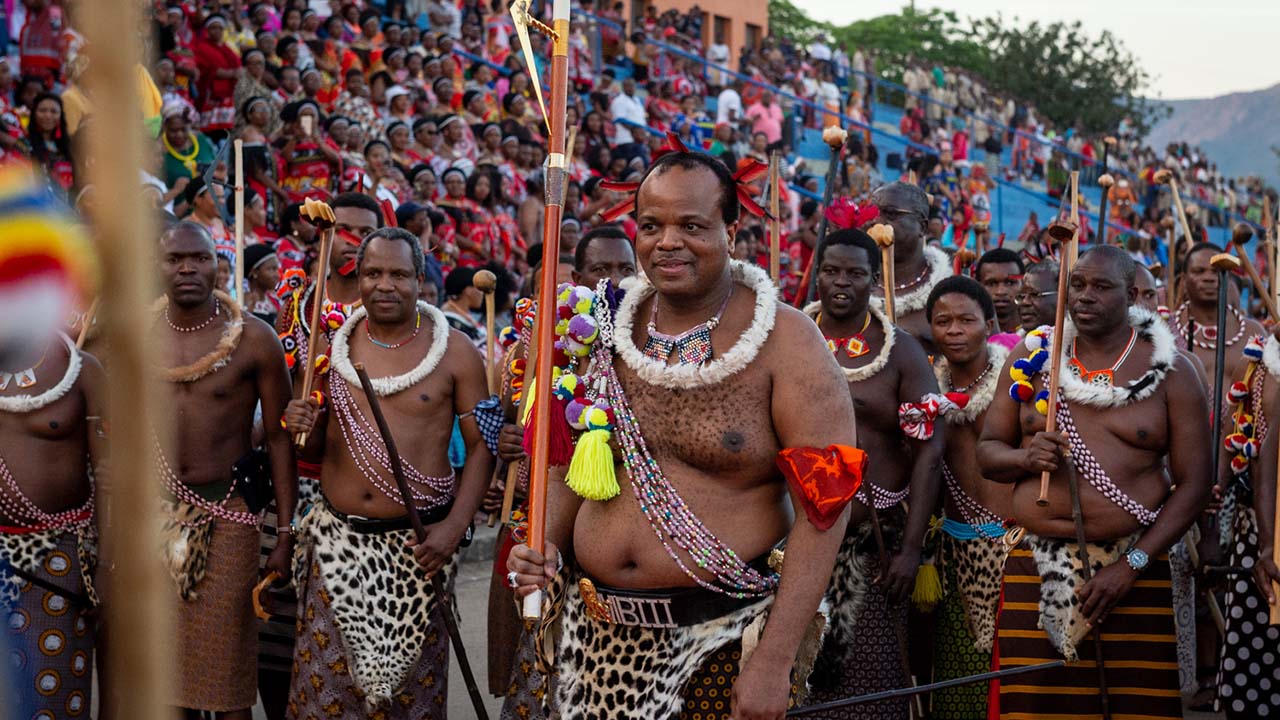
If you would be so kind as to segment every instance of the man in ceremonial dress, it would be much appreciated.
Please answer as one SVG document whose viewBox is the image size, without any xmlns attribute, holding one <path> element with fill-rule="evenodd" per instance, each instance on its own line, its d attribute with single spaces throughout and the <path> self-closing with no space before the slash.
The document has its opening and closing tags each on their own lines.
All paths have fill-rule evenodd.
<svg viewBox="0 0 1280 720">
<path fill-rule="evenodd" d="M 605 296 L 594 299 L 603 330 L 593 347 L 585 385 L 603 388 L 591 401 L 591 421 L 608 414 L 622 463 L 578 476 L 575 467 L 592 433 L 581 438 L 565 483 L 549 486 L 546 554 L 522 545 L 512 550 L 509 578 L 523 595 L 555 578 L 552 594 L 564 597 L 556 687 L 559 714 L 565 720 L 617 718 L 695 718 L 781 719 L 817 648 L 816 614 L 847 522 L 847 506 L 859 484 L 864 454 L 855 448 L 854 412 L 839 370 L 811 321 L 778 301 L 776 288 L 761 269 L 729 261 L 738 222 L 737 187 L 727 168 L 707 155 L 677 151 L 666 153 L 650 168 L 637 191 L 637 255 L 648 279 L 630 290 L 612 314 Z M 570 488 L 596 499 L 574 502 Z M 772 552 L 785 538 L 786 556 Z"/>
<path fill-rule="evenodd" d="M 953 272 L 950 258 L 944 250 L 925 243 L 929 212 L 929 196 L 918 186 L 901 182 L 896 182 L 879 187 L 871 196 L 871 201 L 878 209 L 880 217 L 878 221 L 886 223 L 893 227 L 895 294 L 895 321 L 898 326 L 912 335 L 929 351 L 933 350 L 931 333 L 924 311 L 929 293 L 936 284 Z"/>
<path fill-rule="evenodd" d="M 984 287 L 970 277 L 954 276 L 939 283 L 931 293 L 926 311 L 939 353 L 933 366 L 941 391 L 965 396 L 964 405 L 946 413 L 946 454 L 942 470 L 945 498 L 942 535 L 936 563 L 942 576 L 943 597 L 938 607 L 938 625 L 934 643 L 934 681 L 942 681 L 989 671 L 1003 568 L 1007 552 L 1004 542 L 1006 520 L 1012 516 L 1012 487 L 985 479 L 973 460 L 985 415 L 994 398 L 1008 349 L 987 339 L 998 330 L 999 312 Z M 988 709 L 988 683 L 977 683 L 935 691 L 931 696 L 931 717 L 941 720 L 984 720 Z"/>
<path fill-rule="evenodd" d="M 308 432 L 322 437 L 321 497 L 300 523 L 294 581 L 299 589 L 299 630 L 287 717 L 296 720 L 324 717 L 444 718 L 447 698 L 448 638 L 436 586 L 451 594 L 459 547 L 467 537 L 494 467 L 485 427 L 500 428 L 500 418 L 484 418 L 477 406 L 488 398 L 482 357 L 464 335 L 451 329 L 440 310 L 418 299 L 426 261 L 416 235 L 392 227 L 373 232 L 361 243 L 356 261 L 361 303 L 333 335 L 322 408 L 319 396 L 291 401 L 286 416 L 290 433 Z M 399 450 L 415 506 L 428 532 L 425 541 L 417 542 L 391 470 L 391 462 L 355 370 L 355 363 L 365 364 Z M 459 478 L 450 465 L 447 450 L 455 416 L 460 417 L 467 460 Z M 441 585 L 432 584 L 435 573 L 445 573 Z"/>
<path fill-rule="evenodd" d="M 279 422 L 291 391 L 283 351 L 273 330 L 214 287 L 217 265 L 213 240 L 202 225 L 181 221 L 161 235 L 160 266 L 166 287 L 150 335 L 161 356 L 160 373 L 168 383 L 174 418 L 166 426 L 173 434 L 167 449 L 157 437 L 158 471 L 165 488 L 164 557 L 178 591 L 175 705 L 185 709 L 215 712 L 219 718 L 248 719 L 256 698 L 256 626 L 250 599 L 259 571 L 260 511 L 273 497 L 284 518 L 292 515 L 296 490 L 295 463 L 291 441 Z M 287 577 L 293 544 L 287 526 L 266 567 Z M 255 409 L 260 403 L 266 436 L 266 453 L 251 446 Z"/>
<path fill-rule="evenodd" d="M 1026 533 L 1007 561 L 998 637 L 1001 666 L 1007 668 L 1063 657 L 1072 664 L 1003 682 L 1000 689 L 1001 717 L 1026 718 L 1065 713 L 1077 717 L 1100 717 L 1099 673 L 1105 673 L 1112 714 L 1178 718 L 1182 717 L 1167 549 L 1182 536 L 1209 499 L 1210 469 L 1203 442 L 1209 434 L 1207 402 L 1191 364 L 1177 353 L 1171 332 L 1155 316 L 1130 306 L 1136 298 L 1134 261 L 1120 248 L 1100 246 L 1084 252 L 1071 272 L 1068 299 L 1069 321 L 1063 331 L 1056 433 L 1042 431 L 1046 409 L 1051 333 L 1033 333 L 1012 353 L 985 421 L 977 455 L 984 477 L 1014 484 L 1013 515 Z M 1078 559 L 1077 531 L 1085 535 L 1093 578 L 1085 583 Z M 1078 482 L 1082 528 L 1072 522 L 1071 482 Z M 1037 504 L 1041 472 L 1051 472 L 1046 505 Z M 1096 666 L 1093 630 L 1101 636 L 1104 667 Z"/>
<path fill-rule="evenodd" d="M 870 291 L 879 284 L 881 256 L 875 241 L 859 229 L 843 229 L 829 234 L 817 251 L 818 301 L 805 309 L 815 320 L 844 375 L 860 424 L 859 444 L 871 462 L 851 512 L 851 518 L 829 586 L 832 619 L 812 681 L 814 703 L 903 687 L 908 683 L 904 626 L 907 621 L 907 605 L 920 561 L 922 543 L 937 496 L 944 440 L 935 423 L 939 397 L 928 359 L 915 337 L 891 324 Z M 902 698 L 833 711 L 822 717 L 906 717 L 908 699 Z M 901 506 L 909 499 L 910 513 L 904 513 Z M 873 501 L 878 515 L 873 519 L 870 505 Z"/>
<path fill-rule="evenodd" d="M 9 334 L 0 349 L 0 617 L 6 618 L 7 650 L 12 652 L 16 697 L 3 700 L 6 711 L 24 707 L 39 718 L 88 717 L 91 700 L 95 630 L 93 616 L 99 600 L 93 584 L 97 550 L 96 482 L 104 482 L 106 379 L 96 358 L 78 350 L 70 339 L 61 334 L 38 333 L 24 339 Z M 8 670 L 11 653 L 6 651 L 4 661 Z"/>
<path fill-rule="evenodd" d="M 1227 327 L 1217 328 L 1219 289 L 1219 272 L 1209 264 L 1213 256 L 1222 252 L 1221 248 L 1209 243 L 1196 243 L 1187 254 L 1182 296 L 1186 298 L 1179 306 L 1171 309 L 1171 323 L 1181 345 L 1195 354 L 1203 364 L 1211 381 L 1215 376 L 1216 344 L 1219 333 L 1224 334 L 1226 346 L 1224 377 L 1225 387 L 1241 378 L 1246 362 L 1241 351 L 1249 339 L 1264 332 L 1262 327 L 1257 321 L 1247 317 L 1237 306 L 1239 302 L 1238 294 L 1228 293 Z"/>
</svg>

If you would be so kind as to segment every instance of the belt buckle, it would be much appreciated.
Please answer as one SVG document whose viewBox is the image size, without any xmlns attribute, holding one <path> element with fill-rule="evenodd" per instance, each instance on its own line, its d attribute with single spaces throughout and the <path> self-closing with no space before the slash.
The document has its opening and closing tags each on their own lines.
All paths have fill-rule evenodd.
<svg viewBox="0 0 1280 720">
<path fill-rule="evenodd" d="M 585 604 L 587 616 L 596 621 L 610 624 L 614 622 L 608 605 L 600 596 L 591 580 L 584 577 L 579 580 L 579 593 Z"/>
<path fill-rule="evenodd" d="M 648 628 L 667 629 L 677 627 L 674 617 L 671 598 L 649 598 L 606 595 L 598 591 L 591 579 L 583 578 L 579 580 L 579 592 L 585 604 L 588 617 L 598 622 Z"/>
</svg>

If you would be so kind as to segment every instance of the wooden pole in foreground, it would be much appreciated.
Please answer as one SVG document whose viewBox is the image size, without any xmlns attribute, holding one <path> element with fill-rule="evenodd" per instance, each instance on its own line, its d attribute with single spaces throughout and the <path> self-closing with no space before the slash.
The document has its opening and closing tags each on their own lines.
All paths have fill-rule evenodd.
<svg viewBox="0 0 1280 720">
<path fill-rule="evenodd" d="M 1067 301 L 1067 290 L 1070 271 L 1068 259 L 1070 255 L 1070 246 L 1075 244 L 1078 239 L 1079 226 L 1075 224 L 1053 223 L 1048 229 L 1049 235 L 1060 243 L 1058 289 L 1053 338 L 1050 351 L 1050 357 L 1048 409 L 1046 415 L 1046 432 L 1056 432 L 1056 413 L 1060 368 L 1062 353 L 1062 341 Z M 1044 471 L 1041 475 L 1037 506 L 1047 506 L 1050 472 Z"/>
<path fill-rule="evenodd" d="M 320 265 L 313 283 L 311 320 L 306 365 L 303 369 L 302 391 L 300 398 L 305 400 L 310 397 L 314 381 L 316 365 L 316 355 L 319 349 L 319 338 L 325 334 L 320 324 L 327 295 L 327 275 L 330 269 L 330 255 L 335 232 L 336 215 L 328 204 L 308 198 L 300 213 L 321 231 L 321 236 L 319 249 Z M 295 439 L 295 446 L 300 449 L 306 446 L 308 433 L 300 433 Z M 306 308 L 298 308 L 299 313 L 304 312 Z"/>
<path fill-rule="evenodd" d="M 498 391 L 498 383 L 495 371 L 496 364 L 494 357 L 495 339 L 494 334 L 495 299 L 494 295 L 498 278 L 490 270 L 480 270 L 473 276 L 473 286 L 482 291 L 485 299 L 486 323 L 486 346 L 485 363 L 487 386 L 490 394 L 495 395 Z"/>
<path fill-rule="evenodd" d="M 894 287 L 895 287 L 894 270 L 894 231 L 892 226 L 884 223 L 879 223 L 867 229 L 867 234 L 876 242 L 880 249 L 882 266 L 881 271 L 884 296 L 884 310 L 891 323 L 896 322 Z"/>
<path fill-rule="evenodd" d="M 234 221 L 235 243 L 235 287 L 232 296 L 240 305 L 244 306 L 244 281 L 245 277 L 244 258 L 245 243 L 244 238 L 244 213 L 245 199 L 243 169 L 243 141 L 237 137 L 233 144 L 233 154 L 235 166 L 234 184 L 234 194 L 235 216 Z"/>
<path fill-rule="evenodd" d="M 147 328 L 153 317 L 146 310 L 155 299 L 156 234 L 148 224 L 138 186 L 138 169 L 143 163 L 142 105 L 137 94 L 141 41 L 140 2 L 96 2 L 79 3 L 80 21 L 90 59 L 85 83 L 95 102 L 95 122 L 88 124 L 89 178 L 99 194 L 94 229 L 104 269 L 104 327 L 111 360 L 111 506 L 115 512 L 102 529 L 102 559 L 104 604 L 108 674 L 99 697 L 104 716 L 134 720 L 167 720 L 174 716 L 168 684 L 173 672 L 171 617 L 176 594 L 159 561 L 159 480 L 155 477 L 152 428 L 165 428 L 165 404 L 161 395 L 153 391 L 151 373 L 156 349 L 148 346 Z"/>
<path fill-rule="evenodd" d="M 770 260 L 770 276 L 776 287 L 780 284 L 781 223 L 780 214 L 780 154 L 776 151 L 770 154 L 768 168 L 767 184 L 770 204 L 769 234 Z"/>
<path fill-rule="evenodd" d="M 83 349 L 85 343 L 91 327 L 94 323 L 100 307 L 101 299 L 101 295 L 98 295 L 83 316 L 81 323 L 81 327 L 77 336 L 76 345 L 77 349 Z"/>
<path fill-rule="evenodd" d="M 1071 171 L 1070 176 L 1071 208 L 1071 218 L 1070 222 L 1078 228 L 1080 224 L 1079 207 L 1079 171 Z M 1067 256 L 1070 260 L 1069 267 L 1073 267 L 1078 259 L 1079 249 L 1079 231 L 1077 228 L 1077 232 L 1073 241 L 1068 248 Z M 1064 302 L 1065 294 L 1061 298 L 1059 302 Z"/>
</svg>

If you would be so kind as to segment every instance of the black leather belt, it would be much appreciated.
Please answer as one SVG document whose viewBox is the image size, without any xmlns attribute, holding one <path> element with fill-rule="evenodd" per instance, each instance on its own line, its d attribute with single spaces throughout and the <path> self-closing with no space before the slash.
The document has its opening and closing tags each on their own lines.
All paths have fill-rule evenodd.
<svg viewBox="0 0 1280 720">
<path fill-rule="evenodd" d="M 336 517 L 349 525 L 353 532 L 364 534 L 379 534 L 412 529 L 412 524 L 408 515 L 392 518 L 372 518 L 346 514 L 336 509 L 326 497 L 324 501 L 329 511 Z M 419 510 L 418 515 L 423 525 L 428 526 L 439 523 L 447 518 L 455 502 L 451 498 L 445 504 L 432 508 Z M 473 527 L 469 525 L 460 545 L 464 547 L 469 545 L 472 539 Z"/>
<path fill-rule="evenodd" d="M 588 616 L 599 622 L 638 627 L 665 628 L 693 626 L 722 617 L 761 601 L 765 596 L 738 598 L 698 586 L 640 590 L 617 588 L 599 584 L 585 576 L 578 580 L 578 590 L 585 604 Z M 771 574 L 767 553 L 748 564 L 762 574 Z"/>
</svg>

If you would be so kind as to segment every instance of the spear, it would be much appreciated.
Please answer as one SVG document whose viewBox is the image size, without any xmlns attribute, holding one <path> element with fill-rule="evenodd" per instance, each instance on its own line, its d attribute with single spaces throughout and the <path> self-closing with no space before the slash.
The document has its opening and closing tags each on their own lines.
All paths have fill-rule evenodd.
<svg viewBox="0 0 1280 720">
<path fill-rule="evenodd" d="M 245 247 L 244 230 L 244 214 L 245 198 L 243 164 L 243 141 L 238 138 L 234 142 L 234 197 L 235 213 L 234 224 L 235 246 L 235 286 L 234 299 L 243 306 L 245 302 L 244 297 L 244 281 L 245 277 L 244 258 Z"/>
<path fill-rule="evenodd" d="M 526 59 L 533 60 L 527 30 L 534 29 L 552 40 L 550 84 L 551 96 L 546 115 L 548 126 L 548 154 L 546 170 L 542 276 L 538 301 L 539 313 L 553 313 L 556 306 L 556 273 L 567 171 L 566 144 L 567 68 L 570 21 L 570 0 L 553 0 L 553 23 L 550 28 L 529 15 L 529 0 L 515 0 L 510 7 Z M 553 362 L 554 322 L 543 322 L 536 325 L 537 364 L 534 379 L 534 436 L 529 478 L 528 546 L 545 555 L 546 496 L 549 459 L 549 433 Z M 527 623 L 540 617 L 542 592 L 536 591 L 524 598 L 522 613 Z M 531 79 L 540 100 L 542 96 L 536 67 L 531 66 Z"/>
<path fill-rule="evenodd" d="M 776 151 L 770 154 L 767 184 L 769 196 L 771 217 L 769 219 L 770 276 L 776 286 L 780 284 L 780 259 L 781 245 L 780 240 L 781 226 L 779 196 L 780 186 L 780 154 Z"/>
<path fill-rule="evenodd" d="M 816 296 L 816 275 L 814 271 L 818 249 L 824 241 L 827 233 L 828 221 L 825 211 L 831 204 L 840 176 L 841 154 L 848 137 L 848 132 L 841 128 L 833 126 L 824 129 L 822 136 L 824 142 L 831 148 L 831 156 L 824 190 L 823 207 L 824 211 L 820 217 L 814 249 L 804 273 L 797 296 L 797 307 L 807 302 L 812 302 Z"/>
</svg>

